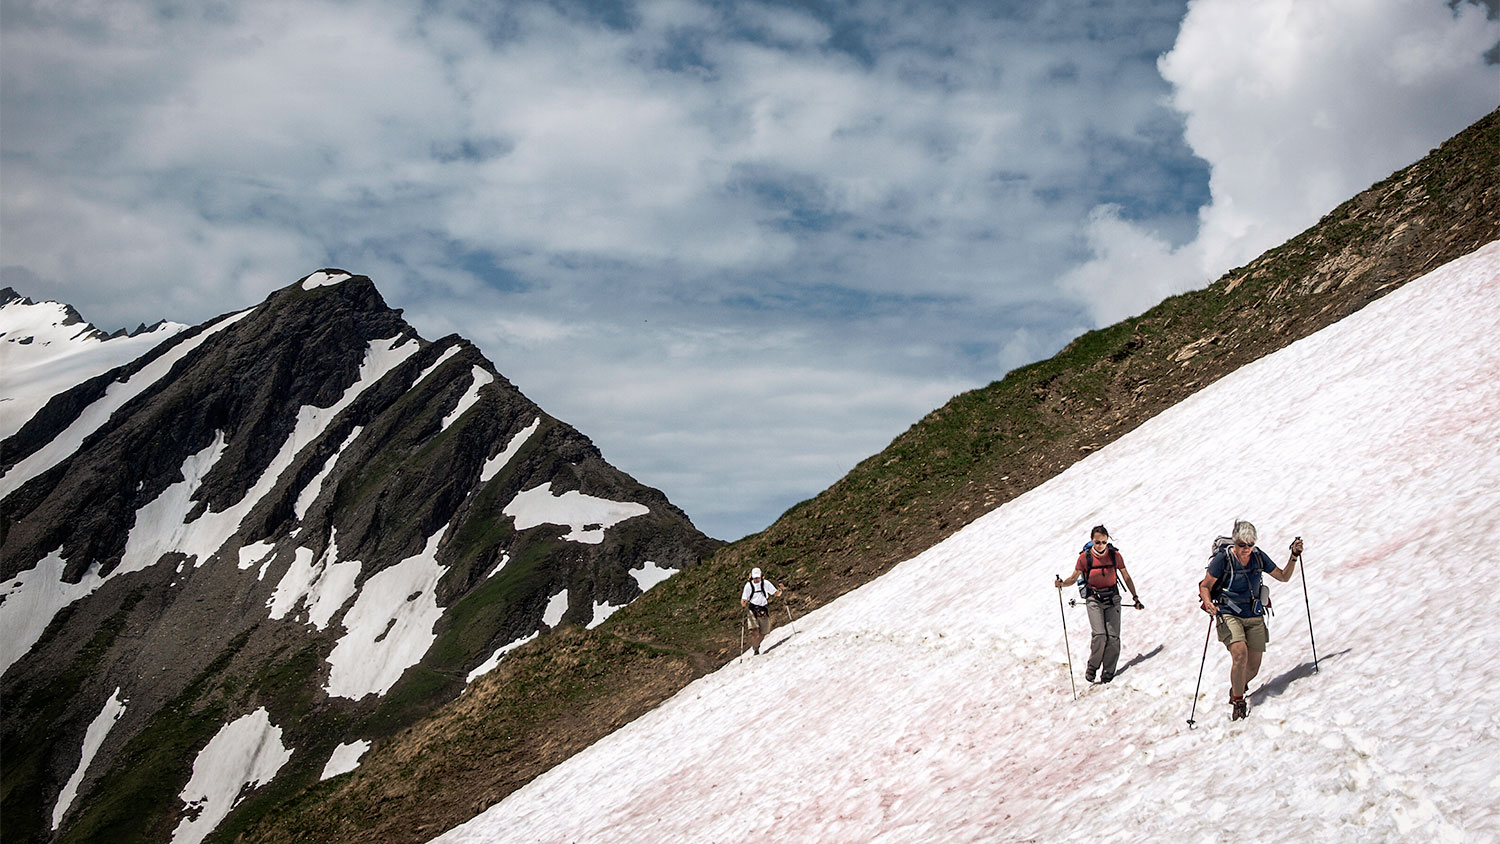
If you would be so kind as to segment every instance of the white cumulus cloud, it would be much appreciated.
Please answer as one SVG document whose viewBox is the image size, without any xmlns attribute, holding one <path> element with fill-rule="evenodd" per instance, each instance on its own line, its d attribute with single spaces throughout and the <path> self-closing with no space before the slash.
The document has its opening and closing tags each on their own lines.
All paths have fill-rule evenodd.
<svg viewBox="0 0 1500 844">
<path fill-rule="evenodd" d="M 1472 3 L 1447 4 L 1428 0 L 1328 0 L 1311 4 L 1294 0 L 1192 0 L 1173 49 L 1160 60 L 1161 75 L 1173 86 L 1171 104 L 1185 115 L 1187 143 L 1210 164 L 1212 201 L 1200 210 L 1198 235 L 1189 243 L 1173 245 L 1146 225 L 1126 221 L 1114 208 L 1100 207 L 1091 217 L 1087 235 L 1094 258 L 1064 275 L 1063 285 L 1085 299 L 1101 325 L 1147 309 L 1165 295 L 1199 287 L 1310 226 L 1339 203 L 1425 154 L 1433 146 L 1500 104 L 1500 65 L 1485 65 L 1484 53 L 1500 39 L 1500 20 L 1487 20 L 1484 9 Z"/>
</svg>

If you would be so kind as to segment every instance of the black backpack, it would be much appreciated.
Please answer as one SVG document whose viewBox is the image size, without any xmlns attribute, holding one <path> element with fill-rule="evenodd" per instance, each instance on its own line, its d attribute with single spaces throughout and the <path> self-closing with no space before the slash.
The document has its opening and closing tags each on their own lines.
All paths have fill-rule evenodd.
<svg viewBox="0 0 1500 844">
<path fill-rule="evenodd" d="M 1227 582 L 1232 576 L 1233 568 L 1236 562 L 1231 554 L 1227 554 L 1228 567 L 1224 575 L 1217 579 L 1210 591 L 1210 601 L 1216 606 L 1221 605 L 1223 593 Z M 1222 551 L 1232 547 L 1234 541 L 1229 537 L 1220 535 L 1213 540 L 1209 561 L 1210 566 L 1215 557 Z"/>
<path fill-rule="evenodd" d="M 769 613 L 769 609 L 768 604 L 757 604 L 750 602 L 746 608 L 752 617 L 757 618 L 763 617 Z M 752 598 L 757 592 L 768 601 L 769 596 L 765 587 L 765 580 L 763 579 L 758 589 L 753 580 L 747 580 L 747 583 L 750 587 Z"/>
<path fill-rule="evenodd" d="M 765 581 L 763 578 L 758 589 L 753 580 L 747 579 L 747 584 L 750 586 L 752 598 L 757 592 L 768 601 L 769 596 L 765 587 Z"/>
</svg>

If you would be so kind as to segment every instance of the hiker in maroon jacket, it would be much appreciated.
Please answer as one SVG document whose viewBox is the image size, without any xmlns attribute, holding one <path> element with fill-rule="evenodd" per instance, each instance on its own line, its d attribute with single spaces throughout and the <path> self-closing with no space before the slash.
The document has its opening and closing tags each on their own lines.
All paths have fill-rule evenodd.
<svg viewBox="0 0 1500 844">
<path fill-rule="evenodd" d="M 1109 541 L 1109 535 L 1104 525 L 1097 525 L 1091 531 L 1092 543 L 1079 554 L 1073 573 L 1065 580 L 1055 577 L 1055 588 L 1061 588 L 1085 578 L 1087 606 L 1092 632 L 1090 655 L 1085 678 L 1090 682 L 1109 683 L 1114 677 L 1120 652 L 1121 597 L 1117 580 L 1123 579 L 1130 592 L 1135 608 L 1141 609 L 1142 605 L 1121 554 Z"/>
</svg>

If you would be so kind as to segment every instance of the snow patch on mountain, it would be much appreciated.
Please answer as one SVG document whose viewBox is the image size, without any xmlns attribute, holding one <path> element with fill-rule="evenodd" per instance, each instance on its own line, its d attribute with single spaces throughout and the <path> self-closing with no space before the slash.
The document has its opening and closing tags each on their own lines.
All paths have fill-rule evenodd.
<svg viewBox="0 0 1500 844">
<path fill-rule="evenodd" d="M 506 654 L 537 638 L 539 632 L 533 632 L 499 648 L 486 660 L 474 669 L 467 675 L 466 682 L 471 683 L 477 678 L 495 669 Z"/>
<path fill-rule="evenodd" d="M 655 562 L 647 561 L 639 570 L 633 569 L 628 571 L 643 593 L 677 573 L 677 570 L 660 567 Z M 592 629 L 600 625 L 616 612 L 628 604 L 613 605 L 606 602 L 594 603 L 592 619 L 586 627 Z"/>
<path fill-rule="evenodd" d="M 499 573 L 510 561 L 512 556 L 507 552 L 502 552 L 500 560 L 496 564 L 486 575 L 484 579 L 488 579 Z"/>
<path fill-rule="evenodd" d="M 86 731 L 78 765 L 64 786 L 52 811 L 52 829 L 56 831 L 67 811 L 75 799 L 88 767 L 114 725 L 125 712 L 127 701 L 120 699 L 121 689 L 117 687 Z"/>
<path fill-rule="evenodd" d="M 497 455 L 487 460 L 483 466 L 480 479 L 481 483 L 487 483 L 495 477 L 513 458 L 538 429 L 541 419 L 537 416 L 529 426 L 513 436 L 504 449 Z"/>
<path fill-rule="evenodd" d="M 243 545 L 239 550 L 238 555 L 239 559 L 238 568 L 245 571 L 258 564 L 268 562 L 275 549 L 274 544 L 269 542 L 259 542 Z"/>
<path fill-rule="evenodd" d="M 551 481 L 538 487 L 519 493 L 501 512 L 514 518 L 516 530 L 524 530 L 544 524 L 553 524 L 567 527 L 571 530 L 562 539 L 587 544 L 601 544 L 607 529 L 622 521 L 650 513 L 649 507 L 633 502 L 618 502 L 586 495 L 578 491 L 569 491 L 556 496 L 551 494 Z"/>
<path fill-rule="evenodd" d="M 644 593 L 677 573 L 677 570 L 659 566 L 654 561 L 646 561 L 639 570 L 631 568 L 628 572 L 637 583 L 640 590 Z"/>
<path fill-rule="evenodd" d="M 305 609 L 308 623 L 320 630 L 326 629 L 334 616 L 357 591 L 356 581 L 363 565 L 358 561 L 337 561 L 337 538 L 335 533 L 323 555 L 314 563 L 312 550 L 300 547 L 295 549 L 294 560 L 285 573 L 268 603 L 270 619 L 283 619 L 300 606 Z"/>
<path fill-rule="evenodd" d="M 306 516 L 317 496 L 321 491 L 325 481 L 337 464 L 339 458 L 359 436 L 363 430 L 363 426 L 356 426 L 334 454 L 328 458 L 319 472 L 300 493 L 294 507 L 294 514 L 299 521 L 305 520 Z"/>
<path fill-rule="evenodd" d="M 344 616 L 343 625 L 346 631 L 327 658 L 331 668 L 325 688 L 328 694 L 357 700 L 368 694 L 384 695 L 408 669 L 419 662 L 436 637 L 434 629 L 443 612 L 437 605 L 436 586 L 445 570 L 435 559 L 446 526 L 433 535 L 420 553 L 373 575 L 365 581 L 354 604 Z"/>
<path fill-rule="evenodd" d="M 28 570 L 19 573 L 0 588 L 0 627 L 5 633 L 0 639 L 0 674 L 6 670 L 29 651 L 42 636 L 59 610 L 97 590 L 106 579 L 100 575 L 97 564 L 90 566 L 77 583 L 69 583 L 62 580 L 66 565 L 59 548 Z"/>
<path fill-rule="evenodd" d="M 270 781 L 291 757 L 291 751 L 282 745 L 282 729 L 271 724 L 268 710 L 261 708 L 224 726 L 196 756 L 192 776 L 180 796 L 189 811 L 173 832 L 172 844 L 197 844 L 205 839 L 230 812 L 246 792 Z"/>
<path fill-rule="evenodd" d="M 442 421 L 440 430 L 445 431 L 479 400 L 479 393 L 482 388 L 494 382 L 494 376 L 480 367 L 475 366 L 472 370 L 472 376 L 470 386 L 455 407 Z"/>
<path fill-rule="evenodd" d="M 1498 242 L 1433 271 L 1331 327 L 1236 371 L 887 574 L 778 630 L 761 650 L 690 685 L 672 699 L 532 782 L 480 816 L 436 839 L 444 844 L 523 841 L 698 842 L 748 839 L 765 842 L 1218 841 L 1491 841 L 1499 839 L 1500 711 L 1489 688 L 1500 637 L 1474 588 L 1486 539 L 1500 520 L 1500 386 L 1500 247 Z M 1195 596 L 1212 540 L 1238 517 L 1258 523 L 1261 545 L 1282 566 L 1294 535 L 1307 540 L 1306 563 L 1290 583 L 1270 582 L 1277 603 L 1264 670 L 1252 685 L 1250 718 L 1231 723 L 1227 701 L 1228 660 Z M 1067 607 L 1051 578 L 1070 569 L 1091 526 L 1102 521 L 1115 535 L 1147 610 L 1125 609 L 1121 670 L 1109 685 L 1089 686 L 1079 679 L 1090 633 L 1083 609 Z"/>
<path fill-rule="evenodd" d="M 568 608 L 569 604 L 568 590 L 564 589 L 550 599 L 544 611 L 542 623 L 547 627 L 554 628 L 560 623 Z"/>
<path fill-rule="evenodd" d="M 187 522 L 186 517 L 196 505 L 193 498 L 204 478 L 224 453 L 227 442 L 223 431 L 218 431 L 212 444 L 186 459 L 181 469 L 183 480 L 171 485 L 137 511 L 134 526 L 129 535 L 121 563 L 112 575 L 142 570 L 158 562 L 162 555 L 172 551 L 180 551 L 189 556 L 199 556 L 201 561 L 214 552 L 238 525 L 238 519 L 226 527 L 227 515 L 208 512 L 194 522 Z"/>
<path fill-rule="evenodd" d="M 305 279 L 301 285 L 303 290 L 310 291 L 320 287 L 333 286 L 352 278 L 351 274 L 338 271 L 321 270 L 312 274 Z"/>
<path fill-rule="evenodd" d="M 586 626 L 587 629 L 593 629 L 601 624 L 617 611 L 627 604 L 614 605 L 607 602 L 595 602 L 592 609 L 592 617 L 590 622 Z"/>
<path fill-rule="evenodd" d="M 433 372 L 449 359 L 458 353 L 460 348 L 457 344 L 448 348 L 432 363 L 425 368 L 417 377 L 413 383 L 413 387 L 421 383 Z"/>
<path fill-rule="evenodd" d="M 371 748 L 371 742 L 367 740 L 360 740 L 354 742 L 341 744 L 335 748 L 323 770 L 320 775 L 320 781 L 356 770 L 363 755 Z"/>
<path fill-rule="evenodd" d="M 296 427 L 283 446 L 281 454 L 265 474 L 273 483 L 301 450 L 321 437 L 329 425 L 341 412 L 398 366 L 420 350 L 420 343 L 413 338 L 400 335 L 384 340 L 372 341 L 367 348 L 356 380 L 333 405 L 323 408 L 308 404 L 299 409 Z"/>
</svg>

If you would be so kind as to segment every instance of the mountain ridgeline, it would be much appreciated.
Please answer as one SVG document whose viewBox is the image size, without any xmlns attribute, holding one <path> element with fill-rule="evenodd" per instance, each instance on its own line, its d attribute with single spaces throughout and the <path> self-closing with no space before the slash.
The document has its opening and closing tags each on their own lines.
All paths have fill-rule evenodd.
<svg viewBox="0 0 1500 844">
<path fill-rule="evenodd" d="M 425 342 L 381 297 L 369 279 L 327 269 L 271 295 L 263 304 L 179 333 L 138 359 L 56 394 L 0 448 L 0 616 L 4 622 L 3 812 L 6 841 L 159 841 L 224 836 L 320 781 L 336 751 L 378 744 L 457 697 L 509 647 L 559 628 L 594 624 L 677 571 L 696 564 L 719 547 L 663 496 L 609 465 L 588 438 L 538 409 L 460 337 Z M 283 760 L 273 770 L 256 772 L 215 751 L 262 721 L 255 758 Z"/>
<path fill-rule="evenodd" d="M 662 584 L 596 629 L 563 631 L 515 652 L 459 700 L 372 750 L 358 770 L 301 794 L 275 816 L 265 815 L 244 830 L 242 841 L 415 842 L 457 825 L 737 655 L 738 588 L 750 566 L 762 566 L 773 581 L 790 588 L 797 613 L 823 605 L 935 544 L 985 513 L 1041 484 L 1217 379 L 1346 317 L 1395 288 L 1500 237 L 1500 117 L 1495 111 L 1418 161 L 1345 202 L 1308 230 L 1198 291 L 1173 297 L 1139 316 L 1081 336 L 1052 358 L 1011 372 L 1000 381 L 956 397 L 921 420 L 820 495 L 794 507 L 765 530 L 723 548 L 715 556 Z"/>
</svg>

